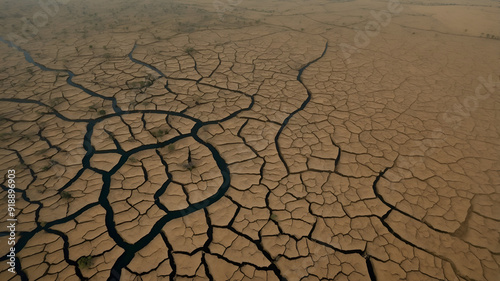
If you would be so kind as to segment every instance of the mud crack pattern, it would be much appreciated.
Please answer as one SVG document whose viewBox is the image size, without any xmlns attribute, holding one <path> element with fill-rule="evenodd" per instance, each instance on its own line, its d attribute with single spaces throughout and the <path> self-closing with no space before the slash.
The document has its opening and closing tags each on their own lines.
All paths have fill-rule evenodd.
<svg viewBox="0 0 500 281">
<path fill-rule="evenodd" d="M 340 45 L 353 37 L 357 26 L 365 23 L 340 0 L 311 5 L 331 12 L 297 15 L 292 7 L 272 6 L 281 15 L 268 18 L 264 24 L 251 17 L 269 12 L 243 4 L 222 21 L 203 4 L 170 6 L 179 14 L 199 15 L 214 23 L 214 29 L 196 29 L 193 23 L 179 24 L 177 30 L 117 32 L 131 23 L 117 19 L 110 36 L 90 32 L 87 39 L 59 45 L 55 54 L 50 44 L 32 47 L 1 38 L 0 111 L 1 170 L 17 169 L 17 213 L 16 275 L 7 272 L 7 243 L 1 243 L 0 280 L 498 280 L 500 255 L 499 179 L 499 95 L 492 95 L 453 127 L 440 119 L 441 113 L 474 92 L 477 76 L 498 78 L 498 42 L 491 38 L 479 52 L 473 40 L 485 40 L 439 31 L 447 40 L 434 36 L 434 31 L 421 28 L 416 35 L 403 19 L 395 19 L 367 48 L 346 59 Z M 145 10 L 171 5 L 153 2 L 144 6 Z M 6 198 L 8 188 L 5 180 L 1 183 L 0 197 Z M 307 22 L 309 33 L 297 27 L 296 19 Z M 3 204 L 0 213 L 2 224 L 7 220 L 6 208 Z M 458 46 L 453 53 L 440 48 L 447 45 Z M 473 74 L 464 66 L 482 65 Z M 432 35 L 429 45 L 418 43 Z M 10 234 L 2 229 L 0 239 Z M 345 20 L 341 27 L 330 24 Z M 80 3 L 69 8 L 87 7 Z"/>
</svg>

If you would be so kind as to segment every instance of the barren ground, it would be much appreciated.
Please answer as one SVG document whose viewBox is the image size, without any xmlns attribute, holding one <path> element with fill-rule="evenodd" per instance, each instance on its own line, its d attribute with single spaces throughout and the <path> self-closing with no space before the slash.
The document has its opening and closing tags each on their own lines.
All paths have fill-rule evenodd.
<svg viewBox="0 0 500 281">
<path fill-rule="evenodd" d="M 8 271 L 7 179 L 0 184 L 0 280 L 427 280 L 500 280 L 500 3 L 490 0 L 379 1 L 260 1 L 254 0 L 232 1 L 64 1 L 46 11 L 31 0 L 1 0 L 0 8 L 0 171 L 6 175 L 8 169 L 16 169 L 16 275 Z M 40 26 L 23 24 L 22 16 Z"/>
</svg>

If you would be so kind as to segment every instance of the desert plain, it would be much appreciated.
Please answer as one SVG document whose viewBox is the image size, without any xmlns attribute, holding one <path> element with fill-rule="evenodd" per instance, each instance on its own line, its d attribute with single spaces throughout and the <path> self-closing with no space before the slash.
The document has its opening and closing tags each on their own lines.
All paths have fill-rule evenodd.
<svg viewBox="0 0 500 281">
<path fill-rule="evenodd" d="M 246 0 L 130 1 L 68 1 L 0 0 L 0 170 L 3 175 L 0 186 L 0 280 L 384 280 L 500 280 L 500 2 L 491 0 L 338 0 L 303 0 L 281 1 Z M 8 170 L 15 170 L 15 268 L 9 271 L 9 251 Z"/>
</svg>

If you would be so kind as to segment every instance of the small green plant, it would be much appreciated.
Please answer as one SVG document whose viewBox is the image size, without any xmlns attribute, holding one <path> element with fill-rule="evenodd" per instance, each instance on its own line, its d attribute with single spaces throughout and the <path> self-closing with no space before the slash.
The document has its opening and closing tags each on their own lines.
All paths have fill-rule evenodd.
<svg viewBox="0 0 500 281">
<path fill-rule="evenodd" d="M 271 220 L 276 221 L 278 217 L 277 216 L 276 214 L 271 214 L 270 218 Z"/>
<path fill-rule="evenodd" d="M 92 49 L 93 47 L 93 45 L 89 45 L 89 49 Z"/>
<path fill-rule="evenodd" d="M 29 68 L 28 67 L 27 72 L 31 75 L 35 74 L 34 73 L 33 69 Z"/>
<path fill-rule="evenodd" d="M 92 265 L 92 256 L 82 256 L 84 257 L 80 257 L 77 261 L 78 267 L 81 269 L 87 269 L 91 267 Z"/>
<path fill-rule="evenodd" d="M 186 51 L 184 52 L 190 55 L 195 52 L 195 49 L 192 47 L 186 47 L 184 51 Z"/>
<path fill-rule="evenodd" d="M 133 163 L 135 163 L 139 161 L 134 157 L 130 157 L 129 160 Z"/>
<path fill-rule="evenodd" d="M 51 167 L 51 165 L 44 165 L 46 166 L 42 167 L 42 171 L 44 171 L 44 172 L 49 170 Z"/>
<path fill-rule="evenodd" d="M 191 171 L 195 168 L 196 168 L 195 164 L 191 161 L 189 161 L 184 165 L 187 170 Z"/>
<path fill-rule="evenodd" d="M 57 98 L 53 98 L 51 101 L 50 99 L 50 104 L 52 107 L 60 104 L 64 102 L 66 100 L 62 97 L 55 97 Z"/>
<path fill-rule="evenodd" d="M 111 54 L 110 53 L 106 53 L 102 56 L 104 56 L 104 58 L 109 59 L 111 58 Z"/>
<path fill-rule="evenodd" d="M 175 151 L 175 144 L 172 144 L 168 145 L 167 149 L 169 149 L 167 150 L 171 152 Z"/>
<path fill-rule="evenodd" d="M 47 223 L 48 222 L 42 221 L 41 220 L 40 225 L 41 227 L 45 227 Z"/>
<path fill-rule="evenodd" d="M 158 137 L 162 137 L 167 134 L 168 134 L 168 130 L 162 130 L 160 129 L 156 131 L 151 132 L 153 133 L 151 134 L 155 137 L 160 138 Z"/>
<path fill-rule="evenodd" d="M 200 105 L 201 103 L 201 97 L 197 96 L 198 97 L 194 98 L 194 101 L 196 105 Z"/>
<path fill-rule="evenodd" d="M 66 191 L 62 191 L 60 194 L 61 198 L 65 199 L 69 199 L 73 197 L 72 196 L 71 193 L 70 193 Z"/>
<path fill-rule="evenodd" d="M 98 112 L 97 111 L 97 106 L 96 105 L 92 105 L 88 107 L 89 109 L 90 110 Z"/>
<path fill-rule="evenodd" d="M 98 111 L 98 113 L 101 117 L 102 116 L 106 114 L 106 111 L 102 109 Z"/>
</svg>

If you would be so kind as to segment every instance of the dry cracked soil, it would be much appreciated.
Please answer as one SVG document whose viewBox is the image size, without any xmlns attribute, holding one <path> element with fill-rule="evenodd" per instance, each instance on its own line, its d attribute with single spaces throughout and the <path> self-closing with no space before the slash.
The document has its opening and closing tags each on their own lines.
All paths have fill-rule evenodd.
<svg viewBox="0 0 500 281">
<path fill-rule="evenodd" d="M 389 280 L 500 280 L 500 2 L 491 0 L 453 0 L 349 1 L 331 0 L 259 1 L 255 0 L 143 1 L 66 1 L 2 0 L 0 15 L 0 170 L 3 176 L 0 186 L 0 280 Z M 15 268 L 9 271 L 8 171 L 15 168 Z"/>
</svg>

